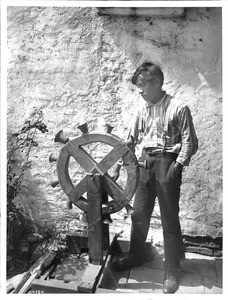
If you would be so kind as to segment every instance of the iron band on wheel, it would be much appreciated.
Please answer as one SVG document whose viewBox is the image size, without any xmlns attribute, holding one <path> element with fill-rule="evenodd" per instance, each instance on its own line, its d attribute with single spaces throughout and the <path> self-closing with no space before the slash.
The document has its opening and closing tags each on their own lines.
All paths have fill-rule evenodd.
<svg viewBox="0 0 228 300">
<path fill-rule="evenodd" d="M 84 169 L 86 173 L 98 174 L 102 175 L 102 188 L 113 200 L 107 202 L 102 205 L 102 215 L 114 213 L 120 210 L 128 204 L 136 191 L 139 179 L 139 166 L 136 158 L 134 154 L 124 142 L 116 136 L 108 133 L 104 134 L 94 133 L 86 133 L 66 143 L 64 147 L 61 149 L 59 157 L 57 161 L 57 172 L 60 184 L 63 190 L 71 201 L 78 207 L 87 213 L 87 199 L 82 196 L 87 190 L 86 180 L 85 176 L 75 187 L 70 178 L 68 170 L 70 157 L 72 156 L 80 166 Z M 99 142 L 110 145 L 114 148 L 98 163 L 84 150 L 82 146 L 95 142 Z M 127 181 L 124 190 L 109 176 L 107 172 L 121 157 L 123 161 L 123 165 L 126 165 L 127 177 Z"/>
</svg>

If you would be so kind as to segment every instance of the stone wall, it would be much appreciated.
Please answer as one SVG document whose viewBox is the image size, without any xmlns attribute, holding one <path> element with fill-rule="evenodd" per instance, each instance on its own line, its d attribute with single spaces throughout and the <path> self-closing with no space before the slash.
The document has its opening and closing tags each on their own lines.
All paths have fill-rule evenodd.
<svg viewBox="0 0 228 300">
<path fill-rule="evenodd" d="M 183 233 L 195 236 L 205 236 L 218 237 L 222 235 L 222 78 L 222 57 L 221 8 L 187 8 L 181 17 L 135 16 L 100 15 L 97 8 L 37 7 L 8 7 L 8 134 L 14 132 L 34 110 L 42 110 L 44 114 L 44 121 L 48 126 L 48 133 L 38 136 L 39 146 L 32 150 L 32 167 L 26 182 L 28 189 L 18 196 L 16 202 L 30 218 L 42 224 L 50 225 L 55 224 L 58 230 L 66 231 L 75 227 L 77 209 L 67 210 L 65 205 L 67 198 L 59 186 L 54 189 L 50 186 L 50 180 L 56 176 L 55 166 L 49 165 L 48 158 L 51 152 L 58 153 L 62 146 L 53 142 L 55 134 L 61 129 L 69 136 L 76 136 L 80 134 L 77 126 L 87 121 L 90 131 L 104 132 L 104 124 L 108 122 L 115 126 L 113 133 L 124 138 L 131 119 L 140 101 L 134 86 L 129 82 L 136 67 L 145 60 L 151 60 L 157 62 L 164 69 L 165 79 L 164 89 L 190 105 L 199 141 L 199 150 L 193 158 L 189 167 L 184 171 L 181 198 L 181 220 Z M 72 171 L 78 179 L 81 175 L 79 171 Z"/>
</svg>

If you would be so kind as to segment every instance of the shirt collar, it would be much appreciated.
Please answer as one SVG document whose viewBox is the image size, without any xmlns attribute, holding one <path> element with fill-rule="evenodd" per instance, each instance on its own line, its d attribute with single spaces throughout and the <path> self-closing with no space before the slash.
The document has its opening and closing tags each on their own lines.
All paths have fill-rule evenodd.
<svg viewBox="0 0 228 300">
<path fill-rule="evenodd" d="M 164 90 L 163 95 L 157 103 L 155 104 L 147 102 L 146 101 L 146 105 L 148 108 L 156 106 L 160 106 L 163 102 L 165 100 L 166 96 L 167 95 L 165 91 Z"/>
</svg>

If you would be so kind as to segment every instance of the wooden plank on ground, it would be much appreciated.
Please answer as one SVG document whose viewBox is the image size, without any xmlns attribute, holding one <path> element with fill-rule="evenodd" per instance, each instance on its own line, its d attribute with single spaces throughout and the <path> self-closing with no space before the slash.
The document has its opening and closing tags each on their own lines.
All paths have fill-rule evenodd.
<svg viewBox="0 0 228 300">
<path fill-rule="evenodd" d="M 81 280 L 78 285 L 78 292 L 81 293 L 94 293 L 96 288 L 95 285 L 96 279 L 99 273 L 102 266 L 100 265 L 89 264 L 86 269 L 83 275 Z"/>
<path fill-rule="evenodd" d="M 34 279 L 31 285 L 31 293 L 35 294 L 44 293 L 77 293 L 77 287 L 76 282 L 73 281 L 68 283 L 64 283 L 64 281 L 52 279 L 51 280 L 35 279 Z"/>
<path fill-rule="evenodd" d="M 21 283 L 22 280 L 24 276 L 27 272 L 25 272 L 21 274 L 18 274 L 14 276 L 13 277 L 8 279 L 6 283 L 6 292 L 9 293 L 13 292 L 14 290 L 18 288 L 18 287 Z"/>
<path fill-rule="evenodd" d="M 108 265 L 111 260 L 112 256 L 112 251 L 113 247 L 115 244 L 117 239 L 121 234 L 122 232 L 115 234 L 108 250 L 103 260 L 103 264 L 99 266 L 97 265 L 89 264 L 86 269 L 85 271 L 82 279 L 78 286 L 78 291 L 82 293 L 96 293 L 96 291 L 97 287 L 110 288 L 110 286 L 113 290 L 117 285 L 115 278 L 113 275 L 111 270 Z"/>
<path fill-rule="evenodd" d="M 188 252 L 194 253 L 198 253 L 202 255 L 214 256 L 213 255 L 213 250 L 208 248 L 201 247 L 187 246 L 186 245 L 185 251 Z"/>
<path fill-rule="evenodd" d="M 96 294 L 107 293 L 124 293 L 122 291 L 118 291 L 110 289 L 101 288 L 97 288 L 96 290 Z"/>
<path fill-rule="evenodd" d="M 23 276 L 18 284 L 17 288 L 12 292 L 15 293 L 26 293 L 30 286 L 33 279 L 40 275 L 43 270 L 52 263 L 52 262 L 57 254 L 56 252 L 52 251 L 48 251 L 48 252 L 39 258 L 33 265 Z"/>
</svg>

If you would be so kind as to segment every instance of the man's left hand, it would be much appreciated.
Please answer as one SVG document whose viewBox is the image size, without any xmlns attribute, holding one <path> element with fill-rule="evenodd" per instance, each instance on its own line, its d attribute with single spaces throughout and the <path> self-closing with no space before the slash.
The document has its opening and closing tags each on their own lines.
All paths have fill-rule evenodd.
<svg viewBox="0 0 228 300">
<path fill-rule="evenodd" d="M 182 171 L 183 167 L 183 165 L 178 162 L 175 162 L 174 167 L 175 172 L 177 175 Z"/>
</svg>

